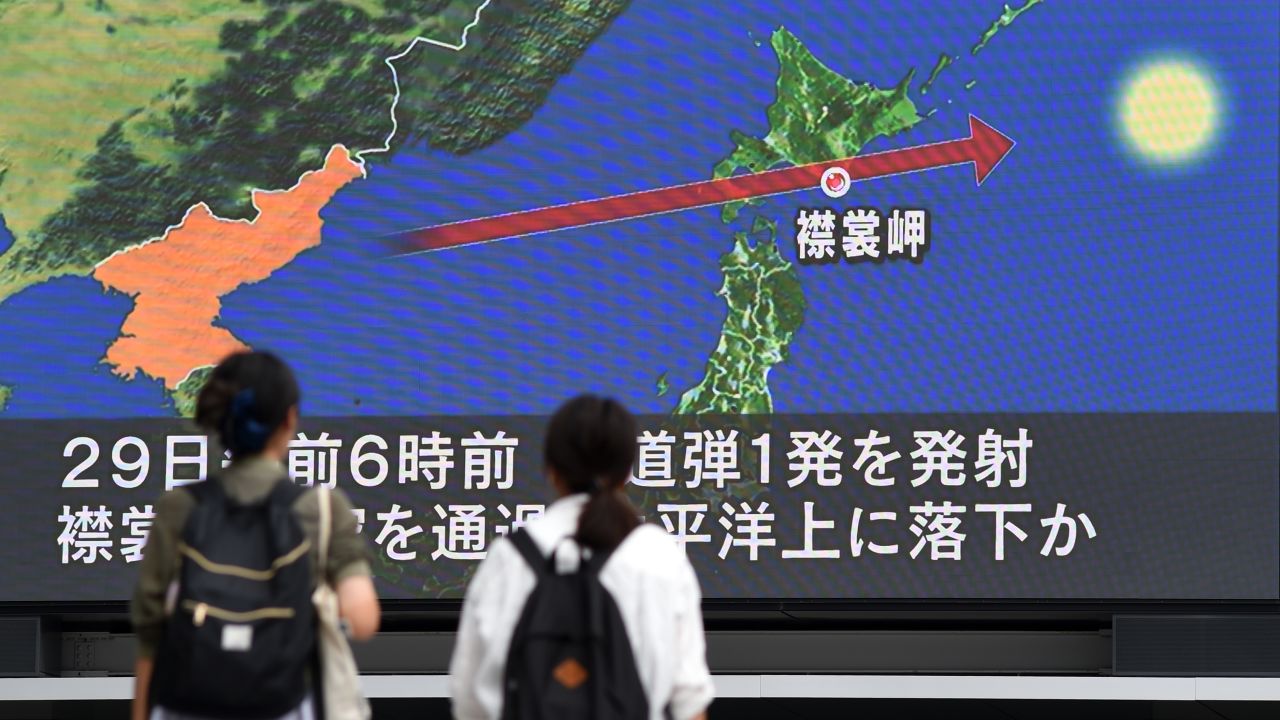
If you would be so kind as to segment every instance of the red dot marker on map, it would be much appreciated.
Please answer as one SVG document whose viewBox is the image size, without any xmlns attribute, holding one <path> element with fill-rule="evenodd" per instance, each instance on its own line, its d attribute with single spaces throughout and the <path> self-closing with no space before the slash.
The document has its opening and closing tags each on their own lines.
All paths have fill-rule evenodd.
<svg viewBox="0 0 1280 720">
<path fill-rule="evenodd" d="M 851 182 L 847 171 L 840 167 L 831 167 L 823 172 L 820 184 L 821 188 L 826 195 L 831 198 L 839 198 L 844 196 L 848 192 Z"/>
<path fill-rule="evenodd" d="M 432 226 L 395 234 L 390 240 L 396 255 L 424 252 L 653 215 L 821 187 L 829 196 L 832 191 L 823 179 L 832 169 L 844 172 L 844 190 L 857 181 L 971 163 L 979 186 L 1015 145 L 1014 141 L 971 114 L 969 118 L 970 136 L 959 139 L 827 161 L 564 204 Z"/>
</svg>

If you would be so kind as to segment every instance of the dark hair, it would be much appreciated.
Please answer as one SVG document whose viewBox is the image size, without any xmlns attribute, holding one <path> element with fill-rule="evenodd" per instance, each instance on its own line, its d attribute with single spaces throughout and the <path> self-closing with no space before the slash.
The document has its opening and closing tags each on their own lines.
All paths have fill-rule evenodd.
<svg viewBox="0 0 1280 720">
<path fill-rule="evenodd" d="M 287 420 L 290 409 L 298 405 L 301 393 L 293 373 L 281 359 L 267 352 L 253 351 L 232 354 L 216 366 L 198 396 L 196 403 L 195 420 L 198 425 L 218 435 L 223 446 L 236 458 L 261 452 L 270 438 Z"/>
<path fill-rule="evenodd" d="M 583 394 L 562 405 L 551 418 L 546 435 L 544 453 L 546 465 L 572 493 L 588 493 L 590 497 L 580 517 L 575 539 L 583 546 L 603 550 L 615 548 L 640 523 L 638 513 L 625 495 L 625 485 L 630 475 L 637 452 L 637 425 L 632 415 L 615 400 Z"/>
</svg>

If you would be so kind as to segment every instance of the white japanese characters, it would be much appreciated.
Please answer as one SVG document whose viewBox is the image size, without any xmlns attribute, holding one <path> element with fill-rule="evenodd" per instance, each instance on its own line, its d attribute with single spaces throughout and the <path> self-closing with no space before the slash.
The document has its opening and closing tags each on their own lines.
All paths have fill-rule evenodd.
<svg viewBox="0 0 1280 720">
<path fill-rule="evenodd" d="M 811 431 L 794 431 L 790 434 L 793 448 L 787 455 L 790 471 L 795 475 L 787 482 L 790 487 L 801 485 L 812 476 L 819 486 L 829 487 L 838 486 L 843 480 L 840 462 L 844 452 L 836 448 L 841 438 L 828 430 L 824 430 L 821 434 Z"/>
<path fill-rule="evenodd" d="M 446 508 L 440 505 L 434 507 L 435 513 L 445 523 L 431 528 L 437 539 L 437 546 L 431 557 L 433 561 L 443 557 L 453 560 L 479 560 L 484 558 L 487 551 L 487 536 L 484 513 L 485 506 L 477 504 L 451 505 Z"/>
<path fill-rule="evenodd" d="M 842 258 L 849 263 L 872 262 L 879 263 L 888 260 L 906 260 L 917 264 L 922 262 L 931 245 L 931 222 L 928 210 L 911 208 L 894 208 L 886 215 L 874 208 L 853 208 L 840 213 L 831 208 L 800 208 L 795 218 L 796 259 L 803 265 L 834 264 Z"/>
<path fill-rule="evenodd" d="M 1087 512 L 1068 512 L 1065 501 L 1038 508 L 1021 493 L 1029 481 L 1029 457 L 1035 444 L 1027 427 L 970 429 L 970 436 L 954 428 L 920 428 L 906 433 L 867 426 L 844 434 L 829 428 L 750 433 L 728 426 L 692 431 L 644 430 L 637 439 L 637 459 L 630 479 L 638 495 L 656 494 L 640 504 L 649 521 L 660 524 L 686 553 L 724 562 L 829 561 L 899 557 L 908 562 L 960 562 L 979 550 L 998 563 L 1021 551 L 1051 558 L 1070 556 L 1099 534 Z M 292 479 L 302 486 L 355 487 L 357 532 L 366 533 L 384 563 L 474 563 L 484 558 L 495 539 L 519 529 L 544 511 L 544 505 L 527 503 L 514 496 L 521 440 L 500 429 L 454 436 L 432 430 L 399 436 L 359 435 L 352 443 L 328 432 L 298 434 L 286 462 Z M 210 465 L 208 440 L 200 435 L 173 435 L 151 445 L 135 436 L 121 438 L 105 453 L 93 437 L 69 440 L 63 455 L 75 464 L 61 484 L 68 491 L 109 487 L 137 493 L 151 475 L 152 462 L 164 468 L 163 486 L 168 490 L 198 480 Z M 133 501 L 115 507 L 99 504 L 61 505 L 57 543 L 62 565 L 139 562 L 154 519 L 154 506 Z M 875 494 L 900 485 L 912 502 L 877 503 Z M 770 484 L 774 438 L 780 443 L 778 464 L 786 483 Z M 992 496 L 969 504 L 947 494 L 965 488 Z M 385 488 L 394 493 L 382 503 L 362 494 Z M 848 504 L 814 500 L 826 493 L 857 500 Z M 864 488 L 852 496 L 841 486 Z M 862 223 L 867 214 L 850 215 Z M 229 456 L 215 458 L 224 467 Z M 104 472 L 100 459 L 112 463 Z"/>
<path fill-rule="evenodd" d="M 710 533 L 700 533 L 708 511 L 708 505 L 704 503 L 698 504 L 658 504 L 657 509 L 662 525 L 681 548 L 687 553 L 687 545 L 694 543 L 711 543 L 711 537 Z"/>
<path fill-rule="evenodd" d="M 842 241 L 842 249 L 845 257 L 851 260 L 864 259 L 876 260 L 880 258 L 883 251 L 880 240 L 881 219 L 878 211 L 871 209 L 855 209 L 845 212 L 842 223 L 845 232 Z"/>
<path fill-rule="evenodd" d="M 632 483 L 638 486 L 656 488 L 675 488 L 676 481 L 673 469 L 673 459 L 676 437 L 663 429 L 656 434 L 646 429 L 638 439 L 638 457 L 636 467 L 632 477 Z"/>
<path fill-rule="evenodd" d="M 750 562 L 759 561 L 759 550 L 763 547 L 773 547 L 778 543 L 772 536 L 772 524 L 775 519 L 775 513 L 768 512 L 769 503 L 763 500 L 754 508 L 745 501 L 736 506 L 726 502 L 722 506 L 724 513 L 720 518 L 720 523 L 726 531 L 719 553 L 721 559 L 727 558 L 731 547 L 746 547 Z"/>
<path fill-rule="evenodd" d="M 887 221 L 887 252 L 890 257 L 906 255 L 910 260 L 919 262 L 929 245 L 928 230 L 928 213 L 923 210 L 904 210 L 894 209 Z"/>
<path fill-rule="evenodd" d="M 440 490 L 446 487 L 450 471 L 455 467 L 453 439 L 442 435 L 438 431 L 434 431 L 429 435 L 401 435 L 399 445 L 398 482 L 402 484 L 423 481 L 433 490 Z"/>
<path fill-rule="evenodd" d="M 142 552 L 155 515 L 153 506 L 149 504 L 140 509 L 132 505 L 122 516 L 121 521 L 122 526 L 129 532 L 121 538 L 120 545 L 121 554 L 127 563 L 139 562 L 142 558 Z"/>
<path fill-rule="evenodd" d="M 480 431 L 476 431 L 472 437 L 462 439 L 460 443 L 464 452 L 464 489 L 484 490 L 493 487 L 500 490 L 510 489 L 514 482 L 514 452 L 519 443 L 518 439 L 507 437 L 504 431 L 499 430 L 493 438 L 486 438 Z"/>
<path fill-rule="evenodd" d="M 387 557 L 395 561 L 410 561 L 417 559 L 417 550 L 408 550 L 409 540 L 424 531 L 420 524 L 407 525 L 415 517 L 412 509 L 402 508 L 397 502 L 389 511 L 377 513 L 376 517 L 382 524 L 381 530 L 375 538 L 375 543 L 383 547 Z"/>
<path fill-rule="evenodd" d="M 320 486 L 331 488 L 336 487 L 338 471 L 338 451 L 342 444 L 340 440 L 330 438 L 328 433 L 322 433 L 314 439 L 307 438 L 306 434 L 300 433 L 290 446 L 287 465 L 291 476 L 296 482 L 307 487 Z"/>
<path fill-rule="evenodd" d="M 1007 466 L 1014 474 L 1009 479 L 1009 487 L 1023 487 L 1026 482 L 1026 452 L 1033 444 L 1025 428 L 1020 428 L 1017 439 L 1005 439 L 991 429 L 987 429 L 979 438 L 978 454 L 975 464 L 975 481 L 985 482 L 989 487 L 999 487 L 1004 477 L 1003 470 Z"/>
<path fill-rule="evenodd" d="M 919 540 L 910 552 L 912 559 L 916 558 L 927 545 L 929 549 L 929 560 L 950 559 L 961 560 L 962 544 L 967 535 L 958 531 L 962 520 L 959 515 L 968 511 L 965 506 L 955 506 L 949 501 L 944 501 L 941 506 L 937 506 L 931 501 L 926 501 L 923 505 L 910 507 L 910 512 L 915 516 L 909 529 Z"/>
<path fill-rule="evenodd" d="M 800 209 L 796 219 L 796 229 L 797 257 L 802 264 L 832 262 L 837 261 L 835 229 L 836 225 L 836 212 L 830 208 L 812 209 Z"/>
<path fill-rule="evenodd" d="M 112 549 L 113 541 L 110 532 L 113 526 L 111 519 L 113 513 L 104 506 L 100 506 L 96 509 L 85 506 L 73 512 L 70 506 L 64 505 L 58 521 L 63 525 L 63 529 L 57 541 L 62 551 L 62 563 L 81 562 L 87 565 L 92 565 L 100 558 L 109 562 L 113 557 Z"/>
<path fill-rule="evenodd" d="M 936 477 L 943 486 L 961 486 L 965 483 L 964 460 L 968 453 L 962 447 L 965 437 L 952 430 L 947 430 L 945 434 L 937 430 L 915 431 L 914 437 L 917 448 L 910 454 L 913 460 L 912 470 L 918 473 L 912 481 L 912 485 L 917 487 L 925 484 Z"/>
<path fill-rule="evenodd" d="M 740 479 L 738 435 L 738 431 L 718 429 L 683 434 L 688 444 L 685 454 L 684 467 L 692 472 L 692 477 L 687 486 L 693 488 L 699 487 L 704 481 L 713 484 L 718 489 L 724 488 L 726 484 Z"/>
<path fill-rule="evenodd" d="M 865 437 L 855 438 L 852 443 L 861 450 L 852 466 L 854 471 L 863 471 L 865 483 L 874 487 L 889 487 L 895 485 L 895 478 L 888 473 L 888 464 L 901 458 L 901 453 L 896 450 L 886 452 L 882 449 L 890 444 L 891 440 L 890 436 L 880 435 L 876 429 L 871 429 Z"/>
</svg>

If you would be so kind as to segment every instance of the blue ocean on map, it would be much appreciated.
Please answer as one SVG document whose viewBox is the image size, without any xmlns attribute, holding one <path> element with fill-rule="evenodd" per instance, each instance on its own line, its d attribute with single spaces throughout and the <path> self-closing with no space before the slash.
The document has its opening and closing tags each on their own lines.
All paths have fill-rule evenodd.
<svg viewBox="0 0 1280 720">
<path fill-rule="evenodd" d="M 386 160 L 369 154 L 369 177 L 348 185 L 324 211 L 324 242 L 266 280 L 226 296 L 220 323 L 252 346 L 276 350 L 296 364 L 305 391 L 304 411 L 313 415 L 528 414 L 548 412 L 571 393 L 608 392 L 641 412 L 671 413 L 684 390 L 700 382 L 725 316 L 718 259 L 756 213 L 776 221 L 783 254 L 795 259 L 794 218 L 800 207 L 924 207 L 932 217 L 931 249 L 923 262 L 797 267 L 808 308 L 787 359 L 768 377 L 777 412 L 1074 411 L 1275 411 L 1277 407 L 1277 142 L 1276 9 L 1263 4 L 1049 2 L 1022 15 L 975 57 L 968 51 L 1002 10 L 1002 2 L 665 3 L 636 1 L 590 48 L 526 125 L 488 148 L 459 158 L 419 144 Z M 866 182 L 838 201 L 811 190 L 770 198 L 728 226 L 709 208 L 405 257 L 388 257 L 384 235 L 416 227 L 703 179 L 732 149 L 731 130 L 764 136 L 778 68 L 768 38 L 781 25 L 792 31 L 825 65 L 850 78 L 890 87 L 915 67 L 912 98 L 929 118 L 902 135 L 874 140 L 867 152 L 964 137 L 971 112 L 1018 142 L 981 188 L 967 165 Z M 158 382 L 114 378 L 99 361 L 129 309 L 129 301 L 84 278 L 55 280 L 0 304 L 0 325 L 19 335 L 5 355 L 0 382 L 16 386 L 9 414 L 26 417 L 171 415 Z M 1210 69 L 1220 90 L 1224 123 L 1212 147 L 1192 165 L 1161 169 L 1136 160 L 1117 137 L 1115 99 L 1127 72 L 1147 59 L 1173 53 Z M 958 57 L 925 95 L 917 90 L 942 52 Z M 665 373 L 672 391 L 660 397 L 656 380 Z"/>
</svg>

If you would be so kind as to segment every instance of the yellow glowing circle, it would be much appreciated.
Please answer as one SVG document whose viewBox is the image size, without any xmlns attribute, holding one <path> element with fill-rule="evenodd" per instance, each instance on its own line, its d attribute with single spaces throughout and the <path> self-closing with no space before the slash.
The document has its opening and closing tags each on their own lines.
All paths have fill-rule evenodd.
<svg viewBox="0 0 1280 720">
<path fill-rule="evenodd" d="M 1146 159 L 1161 164 L 1182 162 L 1200 155 L 1211 142 L 1219 124 L 1219 112 L 1217 91 L 1211 77 L 1193 63 L 1177 59 L 1163 59 L 1141 66 L 1135 70 L 1121 93 L 1119 113 L 1121 126 L 1130 146 Z"/>
</svg>

